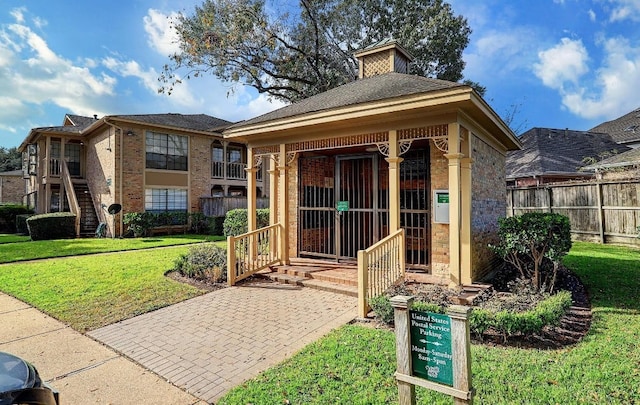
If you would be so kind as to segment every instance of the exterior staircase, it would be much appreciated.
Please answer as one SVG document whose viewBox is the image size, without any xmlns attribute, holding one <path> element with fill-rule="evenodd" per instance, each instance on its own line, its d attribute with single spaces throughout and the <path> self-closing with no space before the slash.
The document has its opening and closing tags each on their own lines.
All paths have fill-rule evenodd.
<svg viewBox="0 0 640 405">
<path fill-rule="evenodd" d="M 90 237 L 95 236 L 95 232 L 99 224 L 93 203 L 93 200 L 87 184 L 77 183 L 74 186 L 74 191 L 81 211 L 80 228 L 80 237 Z"/>
<path fill-rule="evenodd" d="M 271 272 L 265 273 L 257 273 L 261 277 L 267 278 L 280 283 L 301 286 L 357 297 L 358 293 L 357 288 L 357 269 L 355 265 L 346 264 L 314 260 L 298 259 L 292 259 L 291 265 L 275 266 L 271 266 Z"/>
</svg>

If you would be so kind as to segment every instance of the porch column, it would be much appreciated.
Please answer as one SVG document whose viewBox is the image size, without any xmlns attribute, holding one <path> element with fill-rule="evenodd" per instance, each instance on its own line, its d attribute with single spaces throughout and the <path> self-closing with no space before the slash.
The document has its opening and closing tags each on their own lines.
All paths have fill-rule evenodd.
<svg viewBox="0 0 640 405">
<path fill-rule="evenodd" d="M 472 246 L 471 232 L 472 220 L 472 165 L 470 132 L 466 129 L 462 127 L 461 153 L 465 156 L 460 160 L 461 170 L 460 198 L 461 212 L 460 236 L 461 244 L 460 258 L 461 274 L 461 284 L 471 284 L 473 275 L 472 272 L 472 255 L 473 251 Z"/>
<path fill-rule="evenodd" d="M 460 125 L 456 122 L 448 125 L 448 153 L 444 155 L 448 160 L 448 177 L 449 199 L 449 257 L 450 261 L 449 266 L 450 277 L 453 284 L 458 285 L 462 284 L 461 275 L 460 250 L 460 235 L 461 231 L 460 224 L 461 204 L 460 200 L 461 180 L 461 160 L 464 156 L 460 152 Z"/>
<path fill-rule="evenodd" d="M 253 151 L 249 146 L 247 149 L 247 169 L 245 169 L 247 173 L 247 218 L 248 232 L 256 230 L 256 206 L 257 208 L 256 199 L 256 173 L 257 169 L 252 166 L 254 166 Z"/>
<path fill-rule="evenodd" d="M 268 172 L 269 176 L 269 224 L 273 225 L 277 223 L 279 218 L 278 213 L 278 182 L 279 172 L 276 165 L 276 155 L 269 155 L 269 168 Z"/>
<path fill-rule="evenodd" d="M 64 182 L 62 178 L 62 172 L 61 167 L 63 160 L 66 164 L 65 150 L 65 138 L 61 138 L 60 143 L 60 149 L 59 166 L 58 170 L 60 174 L 60 184 L 59 207 L 59 211 L 62 212 L 64 211 L 65 200 L 69 205 L 70 212 L 72 211 L 71 206 L 71 202 L 67 198 L 67 191 Z M 67 172 L 68 170 L 68 164 L 67 166 Z"/>
<path fill-rule="evenodd" d="M 289 216 L 288 175 L 286 145 L 281 143 L 278 161 L 279 165 L 277 169 L 279 171 L 280 183 L 278 189 L 278 201 L 279 199 L 278 209 L 279 221 L 281 225 L 281 233 L 279 249 L 283 264 L 290 264 L 289 255 L 289 237 L 290 225 Z"/>
<path fill-rule="evenodd" d="M 399 146 L 397 132 L 396 130 L 389 130 L 389 149 L 388 158 L 385 159 L 389 165 L 389 234 L 390 234 L 400 229 L 400 163 L 404 160 L 399 157 Z"/>
</svg>

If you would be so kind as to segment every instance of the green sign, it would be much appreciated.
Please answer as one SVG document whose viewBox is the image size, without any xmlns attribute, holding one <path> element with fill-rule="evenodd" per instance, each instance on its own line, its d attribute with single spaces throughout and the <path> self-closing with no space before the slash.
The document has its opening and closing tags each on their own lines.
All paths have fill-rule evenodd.
<svg viewBox="0 0 640 405">
<path fill-rule="evenodd" d="M 410 311 L 410 329 L 412 369 L 414 375 L 428 380 L 453 387 L 453 362 L 451 338 L 451 320 L 449 316 L 440 314 L 426 312 Z"/>
<path fill-rule="evenodd" d="M 349 201 L 338 201 L 336 205 L 336 207 L 337 211 L 342 212 L 350 211 L 349 210 Z"/>
<path fill-rule="evenodd" d="M 437 203 L 443 204 L 441 203 L 448 204 L 449 202 L 449 194 L 447 193 L 437 193 Z"/>
</svg>

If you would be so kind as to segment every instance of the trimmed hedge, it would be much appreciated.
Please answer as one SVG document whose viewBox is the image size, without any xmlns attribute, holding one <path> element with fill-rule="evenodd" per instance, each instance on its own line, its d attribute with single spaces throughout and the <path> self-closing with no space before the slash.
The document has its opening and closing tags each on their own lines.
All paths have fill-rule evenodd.
<svg viewBox="0 0 640 405">
<path fill-rule="evenodd" d="M 33 210 L 29 209 L 27 206 L 16 204 L 2 204 L 0 207 L 0 231 L 8 232 L 13 233 L 16 229 L 16 216 L 23 214 L 32 214 Z"/>
<path fill-rule="evenodd" d="M 530 310 L 522 312 L 517 312 L 505 311 L 494 312 L 484 309 L 472 309 L 470 317 L 470 332 L 481 336 L 490 329 L 502 335 L 505 341 L 509 337 L 517 334 L 530 335 L 541 332 L 544 327 L 550 325 L 557 325 L 560 319 L 565 313 L 572 303 L 571 293 L 567 291 L 561 291 L 556 294 L 549 297 L 542 301 L 534 308 Z"/>
<path fill-rule="evenodd" d="M 60 239 L 75 238 L 75 223 L 76 215 L 68 212 L 60 212 L 56 213 L 42 214 L 32 216 L 26 220 L 30 236 L 33 241 L 40 240 Z"/>
<path fill-rule="evenodd" d="M 480 337 L 488 331 L 493 331 L 502 335 L 505 342 L 508 337 L 520 334 L 529 335 L 540 333 L 545 326 L 556 325 L 572 303 L 571 293 L 567 291 L 561 291 L 538 303 L 535 308 L 527 311 L 517 312 L 503 310 L 495 312 L 485 309 L 473 307 L 469 317 L 470 332 Z M 370 300 L 369 304 L 374 311 L 377 319 L 387 324 L 393 324 L 394 318 L 394 311 L 390 303 L 390 298 L 384 294 Z M 412 310 L 440 313 L 446 313 L 445 308 L 437 304 L 421 301 L 414 301 Z"/>
<path fill-rule="evenodd" d="M 28 235 L 30 233 L 29 232 L 26 220 L 31 217 L 35 214 L 21 214 L 16 216 L 16 230 L 18 234 L 24 235 Z"/>
<path fill-rule="evenodd" d="M 224 236 L 237 236 L 246 233 L 248 229 L 248 218 L 247 209 L 234 209 L 227 212 L 223 225 Z M 264 209 L 256 209 L 256 219 L 257 223 L 256 225 L 258 229 L 269 225 L 269 208 Z"/>
</svg>

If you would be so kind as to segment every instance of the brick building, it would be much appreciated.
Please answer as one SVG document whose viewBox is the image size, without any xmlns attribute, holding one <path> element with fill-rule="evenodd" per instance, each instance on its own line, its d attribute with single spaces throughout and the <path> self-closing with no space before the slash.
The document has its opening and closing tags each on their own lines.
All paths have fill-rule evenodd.
<svg viewBox="0 0 640 405">
<path fill-rule="evenodd" d="M 28 199 L 38 213 L 80 210 L 78 234 L 93 234 L 100 222 L 106 224 L 108 235 L 122 235 L 122 214 L 110 215 L 107 208 L 119 204 L 123 213 L 148 211 L 155 212 L 199 212 L 199 197 L 217 195 L 246 195 L 246 149 L 243 144 L 224 141 L 221 131 L 232 123 L 208 115 L 151 114 L 147 115 L 115 115 L 98 118 L 66 115 L 62 126 L 32 129 L 20 147 L 28 167 L 27 193 Z M 258 176 L 256 184 L 258 194 L 268 191 Z"/>
<path fill-rule="evenodd" d="M 271 207 L 274 222 L 278 222 L 284 235 L 279 253 L 285 263 L 292 257 L 328 258 L 339 260 L 355 260 L 358 251 L 366 248 L 401 228 L 406 232 L 406 266 L 430 273 L 444 283 L 465 284 L 480 278 L 492 264 L 493 257 L 486 244 L 495 241 L 498 218 L 505 215 L 505 156 L 507 151 L 519 149 L 520 143 L 505 123 L 470 86 L 407 74 L 411 56 L 394 41 L 383 41 L 356 54 L 360 63 L 360 79 L 261 116 L 231 126 L 223 131 L 226 140 L 247 143 L 249 164 L 256 165 L 263 161 L 270 161 Z M 249 194 L 249 206 L 254 206 L 255 195 Z"/>
<path fill-rule="evenodd" d="M 0 204 L 6 203 L 21 204 L 25 195 L 25 182 L 23 178 L 23 173 L 20 169 L 15 171 L 0 172 Z"/>
</svg>

